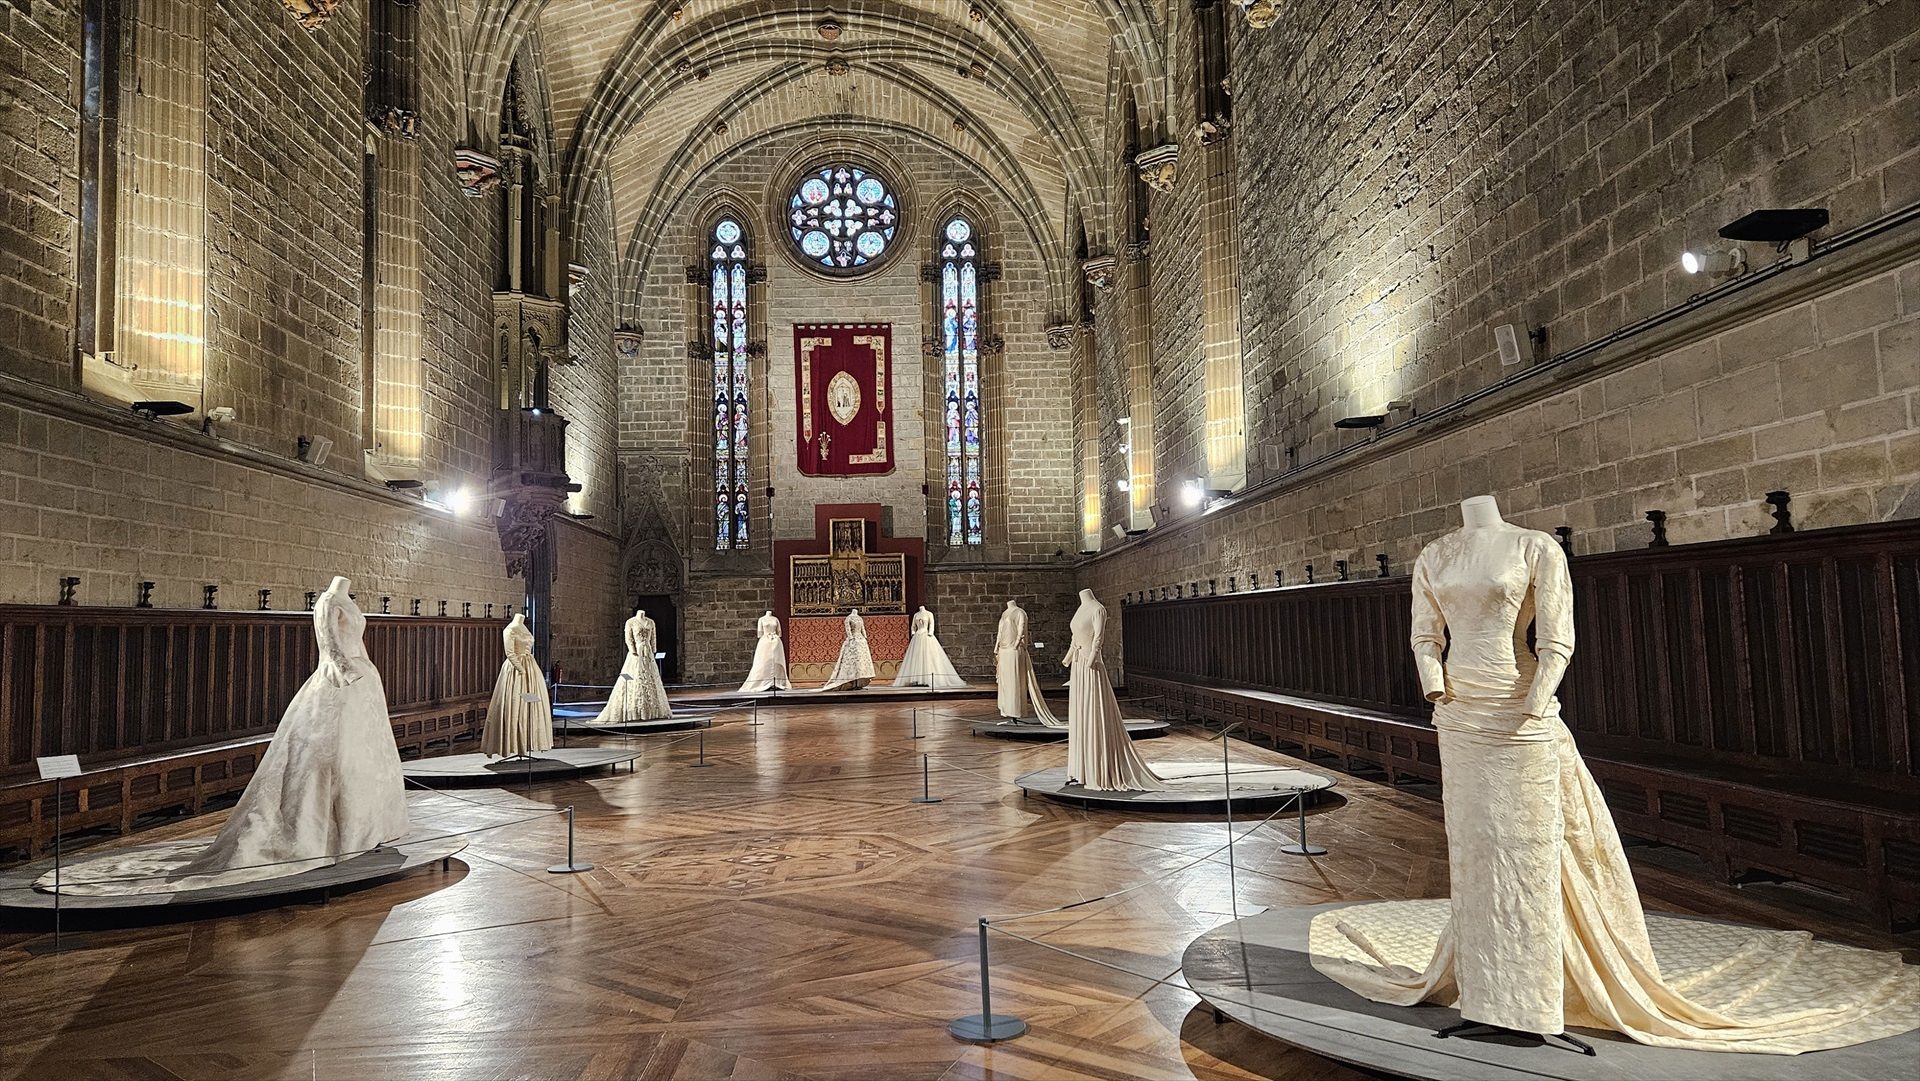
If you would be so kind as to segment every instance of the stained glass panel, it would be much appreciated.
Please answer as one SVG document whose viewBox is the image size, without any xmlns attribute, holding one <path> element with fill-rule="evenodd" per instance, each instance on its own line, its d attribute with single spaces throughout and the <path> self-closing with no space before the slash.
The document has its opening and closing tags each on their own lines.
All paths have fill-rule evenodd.
<svg viewBox="0 0 1920 1081">
<path fill-rule="evenodd" d="M 709 302 L 711 314 L 714 421 L 714 546 L 718 550 L 748 547 L 750 518 L 749 485 L 749 379 L 747 283 L 747 246 L 743 227 L 733 218 L 720 218 L 711 231 Z"/>
<path fill-rule="evenodd" d="M 971 545 L 984 543 L 984 477 L 982 453 L 982 397 L 979 353 L 980 277 L 974 226 L 961 216 L 949 220 L 942 231 L 945 241 L 938 246 L 943 338 L 947 513 L 949 543 Z"/>
</svg>

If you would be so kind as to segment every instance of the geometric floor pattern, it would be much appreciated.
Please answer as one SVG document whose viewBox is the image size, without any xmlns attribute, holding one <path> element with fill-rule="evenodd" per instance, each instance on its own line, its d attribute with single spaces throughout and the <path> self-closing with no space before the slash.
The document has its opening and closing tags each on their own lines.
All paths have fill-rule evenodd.
<svg viewBox="0 0 1920 1081">
<path fill-rule="evenodd" d="M 1311 818 L 1312 839 L 1330 852 L 1312 860 L 1281 853 L 1294 819 L 1236 811 L 1234 861 L 1223 854 L 1225 815 L 1132 815 L 1022 798 L 1012 778 L 1064 762 L 1065 749 L 970 735 L 993 711 L 989 701 L 919 722 L 928 739 L 911 739 L 911 704 L 792 706 L 761 713 L 762 727 L 723 717 L 705 735 L 707 769 L 692 769 L 698 742 L 685 731 L 636 737 L 637 771 L 411 796 L 415 822 L 477 831 L 447 873 L 436 868 L 332 901 L 170 926 L 89 933 L 88 949 L 51 954 L 44 935 L 0 934 L 0 1078 L 675 1079 L 938 1081 L 942 1079 L 1353 1079 L 1359 1075 L 1234 1025 L 1217 1026 L 1177 976 L 1182 951 L 1199 934 L 1261 906 L 1445 896 L 1447 864 L 1438 802 L 1348 776 Z M 1648 907 L 1807 930 L 1860 945 L 1899 949 L 1900 943 L 1698 877 L 1635 864 Z M 1005 925 L 1023 935 L 1102 963 L 994 936 L 994 1009 L 1027 1021 L 1028 1036 L 988 1048 L 957 1043 L 944 1030 L 948 1019 L 978 1011 L 975 920 L 1094 899 L 1142 882 L 1124 895 Z M 1219 743 L 1181 729 L 1138 747 L 1149 761 L 1219 762 Z M 578 856 L 596 870 L 566 877 L 544 871 L 565 857 L 565 818 L 539 811 L 554 804 L 576 808 Z M 143 832 L 140 841 L 210 834 L 222 813 Z M 1235 763 L 1302 765 L 1289 757 L 1236 742 Z M 918 804 L 925 753 L 936 804 Z"/>
</svg>

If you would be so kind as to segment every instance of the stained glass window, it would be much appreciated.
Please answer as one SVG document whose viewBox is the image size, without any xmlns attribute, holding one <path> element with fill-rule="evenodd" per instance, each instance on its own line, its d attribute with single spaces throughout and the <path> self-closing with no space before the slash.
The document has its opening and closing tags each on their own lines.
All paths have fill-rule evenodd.
<svg viewBox="0 0 1920 1081">
<path fill-rule="evenodd" d="M 714 545 L 717 550 L 742 549 L 749 547 L 749 458 L 747 272 L 748 240 L 737 218 L 721 217 L 709 233 L 709 306 L 711 314 L 714 472 Z"/>
<path fill-rule="evenodd" d="M 968 218 L 956 216 L 946 222 L 939 240 L 941 315 L 944 343 L 944 413 L 946 437 L 946 483 L 949 544 L 980 545 L 983 541 L 982 404 L 979 353 L 980 279 L 980 236 Z"/>
<path fill-rule="evenodd" d="M 809 265 L 834 273 L 853 274 L 870 267 L 888 251 L 899 225 L 900 210 L 894 192 L 884 180 L 862 167 L 844 163 L 823 166 L 803 176 L 790 196 L 788 225 L 791 239 Z"/>
</svg>

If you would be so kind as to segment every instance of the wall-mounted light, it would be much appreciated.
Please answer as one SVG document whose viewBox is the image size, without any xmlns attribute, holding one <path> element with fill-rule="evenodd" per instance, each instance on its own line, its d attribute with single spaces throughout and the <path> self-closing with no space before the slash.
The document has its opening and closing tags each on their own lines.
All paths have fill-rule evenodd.
<svg viewBox="0 0 1920 1081">
<path fill-rule="evenodd" d="M 1340 429 L 1376 429 L 1383 426 L 1387 418 L 1383 413 L 1379 415 L 1361 415 L 1339 418 L 1334 423 L 1334 427 Z"/>
<path fill-rule="evenodd" d="M 1691 275 L 1704 274 L 1715 278 L 1728 277 L 1745 270 L 1746 262 L 1744 251 L 1738 248 L 1722 248 L 1716 247 L 1684 252 L 1681 257 L 1681 264 L 1686 273 Z"/>
<path fill-rule="evenodd" d="M 1202 481 L 1198 479 L 1187 481 L 1183 486 L 1181 492 L 1183 502 L 1190 507 L 1198 506 L 1205 500 L 1206 490 Z"/>
<path fill-rule="evenodd" d="M 1124 493 L 1130 491 L 1130 481 L 1123 478 L 1115 481 L 1115 486 L 1116 490 Z"/>
<path fill-rule="evenodd" d="M 142 419 L 151 420 L 162 417 L 182 416 L 194 412 L 194 407 L 187 403 L 174 400 L 144 400 L 131 403 L 131 410 Z"/>
<path fill-rule="evenodd" d="M 458 516 L 464 515 L 472 508 L 474 497 L 471 489 L 463 485 L 447 494 L 444 503 L 448 510 Z"/>
</svg>

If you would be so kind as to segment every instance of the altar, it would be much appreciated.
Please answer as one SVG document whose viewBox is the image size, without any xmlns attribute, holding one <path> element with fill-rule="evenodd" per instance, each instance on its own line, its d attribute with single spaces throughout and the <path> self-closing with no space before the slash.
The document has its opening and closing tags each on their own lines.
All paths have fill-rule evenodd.
<svg viewBox="0 0 1920 1081">
<path fill-rule="evenodd" d="M 843 640 L 845 615 L 855 607 L 861 611 L 876 669 L 876 682 L 893 679 L 908 644 L 910 614 L 921 605 L 924 543 L 920 538 L 896 538 L 882 532 L 880 504 L 823 504 L 815 507 L 815 537 L 801 540 L 774 541 L 775 610 L 786 628 L 789 674 L 795 684 L 818 684 L 830 675 Z"/>
</svg>

